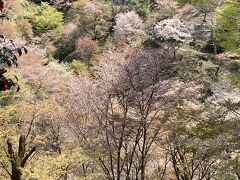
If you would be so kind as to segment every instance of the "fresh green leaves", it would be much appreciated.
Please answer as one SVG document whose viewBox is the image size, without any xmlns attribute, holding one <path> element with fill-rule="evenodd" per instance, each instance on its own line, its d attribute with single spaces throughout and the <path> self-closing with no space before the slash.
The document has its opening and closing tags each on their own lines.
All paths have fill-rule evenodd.
<svg viewBox="0 0 240 180">
<path fill-rule="evenodd" d="M 217 12 L 217 18 L 216 16 L 217 23 L 215 28 L 216 30 L 216 37 L 217 37 L 219 41 L 219 45 L 221 46 L 228 51 L 239 52 L 240 52 L 240 29 L 239 31 L 240 23 L 240 1 L 236 0 L 225 0 L 224 6 L 218 9 Z"/>
<path fill-rule="evenodd" d="M 47 32 L 51 30 L 53 30 L 62 26 L 63 24 L 63 14 L 60 12 L 59 12 L 54 8 L 48 4 L 46 3 L 42 3 L 37 9 L 37 13 L 33 16 L 32 20 L 33 28 L 35 34 L 39 34 Z"/>
<path fill-rule="evenodd" d="M 177 0 L 179 6 L 182 7 L 188 4 L 195 5 L 196 6 L 206 4 L 210 2 L 212 0 Z"/>
</svg>

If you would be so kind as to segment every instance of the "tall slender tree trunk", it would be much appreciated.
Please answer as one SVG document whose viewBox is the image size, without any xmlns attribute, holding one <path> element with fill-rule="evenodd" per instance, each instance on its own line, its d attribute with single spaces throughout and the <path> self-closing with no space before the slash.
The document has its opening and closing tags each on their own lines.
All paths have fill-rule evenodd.
<svg viewBox="0 0 240 180">
<path fill-rule="evenodd" d="M 11 180 L 21 180 L 22 178 L 21 179 L 22 175 L 21 170 L 20 171 L 20 166 L 15 165 L 17 164 L 12 164 L 12 171 Z"/>
<path fill-rule="evenodd" d="M 18 151 L 16 152 L 14 152 L 13 144 L 10 138 L 7 141 L 7 156 L 9 157 L 11 165 L 12 166 L 11 173 L 5 168 L 4 168 L 7 172 L 11 178 L 11 180 L 20 180 L 22 179 L 22 175 L 21 168 L 24 168 L 26 164 L 26 163 L 35 151 L 36 151 L 36 147 L 31 148 L 29 152 L 27 154 L 26 149 L 26 137 L 27 136 L 21 135 L 19 139 L 19 144 Z"/>
</svg>

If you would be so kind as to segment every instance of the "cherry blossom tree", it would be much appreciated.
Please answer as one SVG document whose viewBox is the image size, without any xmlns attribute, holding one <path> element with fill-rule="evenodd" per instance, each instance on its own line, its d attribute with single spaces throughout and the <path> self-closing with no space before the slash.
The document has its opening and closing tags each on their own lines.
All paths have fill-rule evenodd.
<svg viewBox="0 0 240 180">
<path fill-rule="evenodd" d="M 124 13 L 120 13 L 116 15 L 115 20 L 116 18 L 116 24 L 114 27 L 114 36 L 117 41 L 122 42 L 128 42 L 128 43 L 135 40 L 144 34 L 143 27 L 143 21 L 135 11 L 131 11 Z"/>
<path fill-rule="evenodd" d="M 162 37 L 166 40 L 173 40 L 181 42 L 183 42 L 192 37 L 191 34 L 192 30 L 191 26 L 185 23 L 178 19 L 174 18 L 172 19 L 166 19 L 157 23 L 155 27 L 155 31 L 157 36 L 161 36 Z"/>
<path fill-rule="evenodd" d="M 79 38 L 76 42 L 76 52 L 78 57 L 86 61 L 88 68 L 90 67 L 90 61 L 92 57 L 93 59 L 93 56 L 99 52 L 99 47 L 96 41 L 94 41 L 90 38 L 88 37 L 84 37 L 86 38 Z"/>
<path fill-rule="evenodd" d="M 172 100 L 177 100 L 175 96 L 182 97 L 190 94 L 190 91 L 185 91 L 189 85 L 179 81 L 176 77 L 177 75 L 177 63 L 174 58 L 171 47 L 168 49 L 135 49 L 125 53 L 111 52 L 105 54 L 100 58 L 99 63 L 95 70 L 94 79 L 89 79 L 73 92 L 70 104 L 72 104 L 69 109 L 78 109 L 75 113 L 71 113 L 71 118 L 80 123 L 70 123 L 75 135 L 82 141 L 85 142 L 84 147 L 90 147 L 97 156 L 98 162 L 107 179 L 145 179 L 148 175 L 147 171 L 151 155 L 156 147 L 156 139 L 159 138 L 163 130 L 164 121 L 171 105 Z M 92 139 L 90 145 L 88 139 Z M 77 87 L 77 82 L 73 87 Z"/>
</svg>

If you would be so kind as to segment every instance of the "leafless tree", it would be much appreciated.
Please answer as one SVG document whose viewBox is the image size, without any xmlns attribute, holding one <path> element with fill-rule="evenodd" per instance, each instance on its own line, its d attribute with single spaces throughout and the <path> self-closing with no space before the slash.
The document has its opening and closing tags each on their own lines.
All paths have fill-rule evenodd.
<svg viewBox="0 0 240 180">
<path fill-rule="evenodd" d="M 154 141 L 159 136 L 165 115 L 159 115 L 164 108 L 167 108 L 167 92 L 173 87 L 175 82 L 174 77 L 176 63 L 173 53 L 168 49 L 151 49 L 134 50 L 124 56 L 115 54 L 106 56 L 102 63 L 101 61 L 99 67 L 96 71 L 96 80 L 97 86 L 101 88 L 98 100 L 102 103 L 95 104 L 97 109 L 96 114 L 100 123 L 101 133 L 99 136 L 101 139 L 99 144 L 103 150 L 105 156 L 98 157 L 107 179 L 118 179 L 122 178 L 131 179 L 146 179 L 146 173 L 145 171 L 151 154 L 154 150 Z"/>
</svg>

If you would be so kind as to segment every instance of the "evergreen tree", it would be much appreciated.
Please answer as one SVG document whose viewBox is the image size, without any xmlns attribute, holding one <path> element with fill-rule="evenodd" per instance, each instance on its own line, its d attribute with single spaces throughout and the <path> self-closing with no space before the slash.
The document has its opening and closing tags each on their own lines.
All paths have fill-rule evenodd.
<svg viewBox="0 0 240 180">
<path fill-rule="evenodd" d="M 217 14 L 216 21 L 217 19 L 216 30 L 216 37 L 217 37 L 219 41 L 219 45 L 229 51 L 240 51 L 240 28 L 239 30 L 240 24 L 240 1 L 238 0 L 226 0 L 223 7 L 222 7 L 217 10 Z"/>
</svg>

